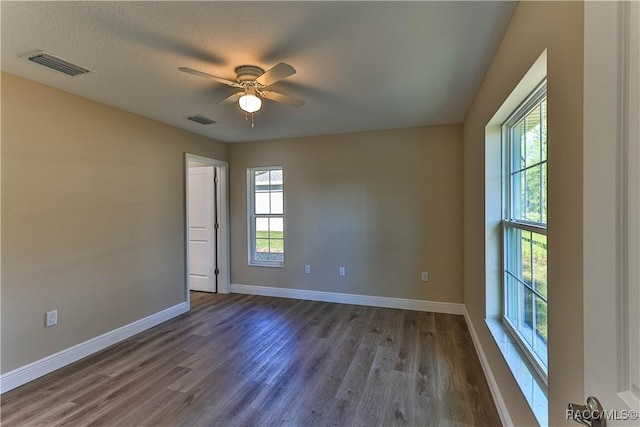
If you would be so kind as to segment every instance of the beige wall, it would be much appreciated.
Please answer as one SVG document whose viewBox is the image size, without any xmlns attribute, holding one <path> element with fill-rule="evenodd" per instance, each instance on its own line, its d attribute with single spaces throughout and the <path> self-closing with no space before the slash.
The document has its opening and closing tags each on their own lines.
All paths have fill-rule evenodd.
<svg viewBox="0 0 640 427">
<path fill-rule="evenodd" d="M 548 48 L 548 103 L 549 173 L 548 204 L 549 262 L 548 269 L 549 291 L 549 425 L 576 425 L 564 418 L 568 401 L 581 401 L 583 397 L 582 263 L 582 147 L 583 5 L 579 2 L 521 2 L 516 9 L 509 27 L 478 92 L 464 124 L 464 299 L 473 323 L 515 425 L 534 425 L 535 421 L 485 325 L 485 286 L 496 286 L 496 283 L 485 283 L 484 217 L 484 142 L 485 126 L 509 94 L 544 50 Z"/>
<path fill-rule="evenodd" d="M 234 144 L 230 146 L 231 184 L 232 283 L 450 302 L 462 302 L 462 125 L 442 126 L 326 136 L 254 143 Z M 279 165 L 284 166 L 286 217 L 286 261 L 283 269 L 247 266 L 246 172 L 248 167 Z M 347 277 L 338 277 L 338 266 L 346 266 Z M 429 271 L 429 283 L 421 282 L 421 271 Z M 304 264 L 311 264 L 312 275 L 304 275 Z"/>
<path fill-rule="evenodd" d="M 227 160 L 227 145 L 8 74 L 2 74 L 1 86 L 2 92 L 2 296 L 1 301 L 2 373 L 9 371 L 179 303 L 185 300 L 184 229 L 184 152 Z M 44 329 L 44 312 L 58 309 L 59 325 Z"/>
</svg>

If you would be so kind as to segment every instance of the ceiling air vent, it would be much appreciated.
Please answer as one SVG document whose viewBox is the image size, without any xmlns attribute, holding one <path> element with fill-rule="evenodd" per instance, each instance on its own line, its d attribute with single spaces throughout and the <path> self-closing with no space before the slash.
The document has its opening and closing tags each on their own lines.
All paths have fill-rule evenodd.
<svg viewBox="0 0 640 427">
<path fill-rule="evenodd" d="M 74 76 L 91 72 L 90 70 L 67 61 L 42 51 L 27 55 L 27 59 L 31 61 L 55 70 L 71 76 Z"/>
<path fill-rule="evenodd" d="M 188 116 L 187 119 L 194 122 L 204 125 L 207 125 L 216 123 L 215 121 L 204 116 L 200 115 L 196 115 L 192 116 Z"/>
</svg>

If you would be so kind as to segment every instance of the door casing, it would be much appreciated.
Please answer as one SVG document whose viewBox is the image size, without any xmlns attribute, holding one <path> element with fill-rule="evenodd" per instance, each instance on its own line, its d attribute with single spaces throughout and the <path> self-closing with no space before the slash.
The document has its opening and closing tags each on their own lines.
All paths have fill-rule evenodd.
<svg viewBox="0 0 640 427">
<path fill-rule="evenodd" d="M 217 198 L 216 202 L 219 227 L 217 231 L 217 238 L 218 242 L 217 249 L 219 275 L 218 276 L 218 293 L 229 293 L 230 269 L 230 259 L 229 255 L 230 251 L 229 240 L 229 192 L 228 187 L 229 167 L 228 162 L 215 159 L 195 154 L 185 153 L 184 162 L 184 229 L 185 235 L 184 239 L 185 257 L 185 300 L 190 309 L 190 301 L 189 294 L 190 288 L 189 265 L 190 255 L 188 234 L 189 236 L 189 226 L 188 222 L 189 214 L 189 193 L 188 189 L 189 181 L 189 161 L 196 162 L 215 167 L 218 181 L 215 185 L 217 191 L 215 191 Z"/>
<path fill-rule="evenodd" d="M 598 398 L 606 411 L 640 410 L 640 320 L 637 315 L 640 310 L 640 217 L 638 208 L 640 200 L 640 127 L 638 122 L 640 97 L 640 2 L 585 2 L 584 132 L 584 324 L 584 399 L 591 395 Z M 638 420 L 608 419 L 607 426 L 637 426 Z"/>
</svg>

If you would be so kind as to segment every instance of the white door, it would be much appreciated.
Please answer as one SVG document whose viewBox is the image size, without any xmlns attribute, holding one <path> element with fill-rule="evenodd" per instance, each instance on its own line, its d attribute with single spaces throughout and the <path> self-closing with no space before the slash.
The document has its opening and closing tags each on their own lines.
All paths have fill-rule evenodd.
<svg viewBox="0 0 640 427">
<path fill-rule="evenodd" d="M 216 212 L 215 205 L 215 166 L 193 167 L 189 169 L 188 220 L 189 240 L 189 267 L 190 289 L 197 291 L 216 292 L 216 245 L 215 236 L 216 232 L 215 225 Z"/>
<path fill-rule="evenodd" d="M 584 399 L 594 395 L 602 404 L 607 426 L 639 426 L 640 406 L 640 218 L 639 210 L 640 196 L 640 59 L 640 2 L 585 2 L 584 143 L 584 363 Z"/>
</svg>

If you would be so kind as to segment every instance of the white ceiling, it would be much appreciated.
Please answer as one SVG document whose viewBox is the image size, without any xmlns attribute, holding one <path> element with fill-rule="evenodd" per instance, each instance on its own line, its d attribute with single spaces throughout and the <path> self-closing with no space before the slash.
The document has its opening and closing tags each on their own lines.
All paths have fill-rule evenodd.
<svg viewBox="0 0 640 427">
<path fill-rule="evenodd" d="M 150 2 L 0 2 L 1 11 L 1 70 L 222 141 L 235 142 L 462 122 L 514 10 L 515 2 Z M 179 72 L 177 67 L 186 66 L 234 81 L 237 65 L 257 65 L 266 70 L 281 61 L 292 65 L 298 73 L 269 88 L 307 100 L 301 109 L 266 101 L 255 117 L 256 127 L 251 129 L 237 105 L 218 106 L 214 104 L 234 90 L 218 83 Z M 90 74 L 70 77 L 26 60 L 22 55 L 43 50 L 94 71 Z M 201 114 L 216 120 L 216 124 L 204 126 L 185 120 L 186 115 Z"/>
</svg>

